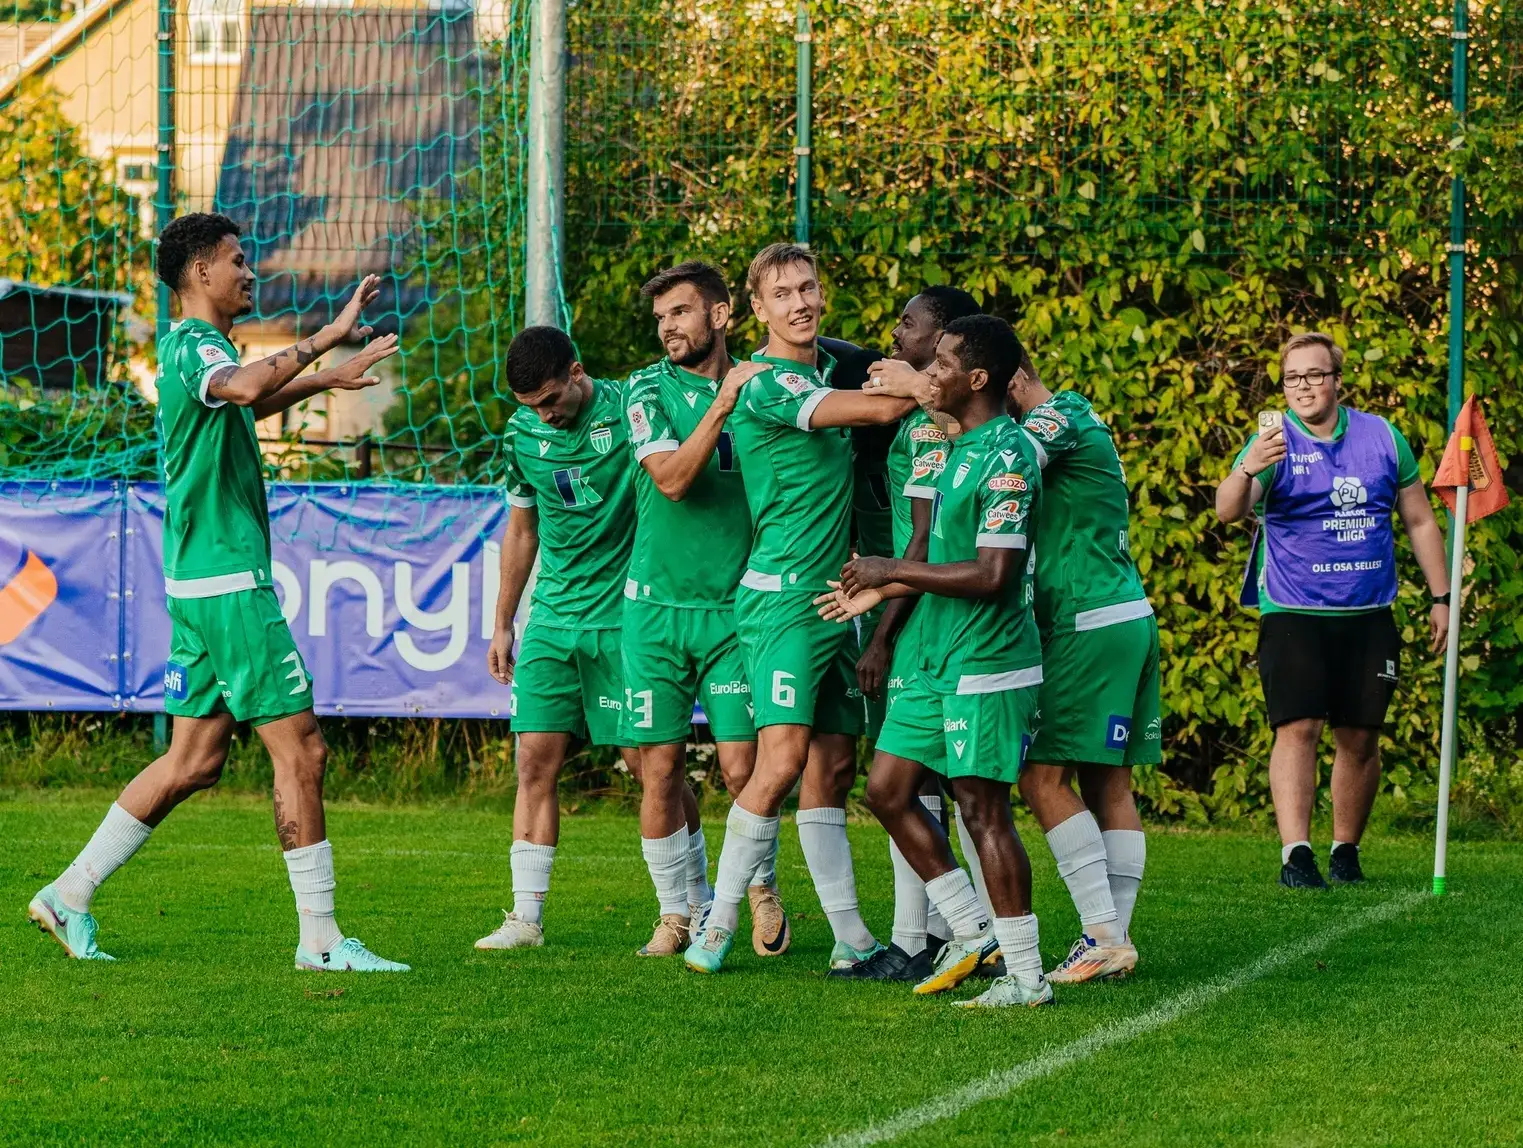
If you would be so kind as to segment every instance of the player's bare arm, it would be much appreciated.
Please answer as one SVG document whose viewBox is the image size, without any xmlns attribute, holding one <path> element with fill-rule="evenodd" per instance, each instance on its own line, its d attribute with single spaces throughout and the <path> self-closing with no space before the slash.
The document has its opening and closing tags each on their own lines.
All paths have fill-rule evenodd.
<svg viewBox="0 0 1523 1148">
<path fill-rule="evenodd" d="M 909 587 L 914 592 L 961 598 L 988 598 L 997 595 L 1025 559 L 1023 547 L 979 547 L 974 561 L 932 563 L 868 556 L 855 557 L 842 569 L 842 589 L 852 597 L 861 591 L 897 584 Z"/>
<path fill-rule="evenodd" d="M 897 398 L 886 395 L 844 390 L 831 392 L 814 407 L 809 419 L 811 429 L 863 427 L 893 424 L 916 408 L 916 401 L 912 398 Z"/>
<path fill-rule="evenodd" d="M 671 501 L 683 500 L 715 451 L 726 420 L 735 409 L 741 389 L 747 381 L 768 369 L 766 364 L 747 361 L 733 366 L 725 375 L 712 405 L 693 433 L 674 450 L 649 455 L 640 461 L 660 492 Z"/>
<path fill-rule="evenodd" d="M 379 296 L 380 276 L 368 275 L 361 282 L 339 315 L 312 336 L 254 363 L 224 368 L 212 376 L 208 384 L 208 393 L 217 399 L 234 405 L 256 407 L 276 395 L 319 357 L 341 343 L 353 339 L 367 339 L 373 330 L 362 322 L 363 309 Z M 320 374 L 332 377 L 319 391 L 367 377 L 364 369 L 395 351 L 397 337 L 390 335 L 376 341 L 378 354 L 357 370 L 343 373 L 344 367 Z M 318 390 L 310 390 L 301 397 L 309 397 Z M 379 354 L 382 347 L 391 348 Z"/>
<path fill-rule="evenodd" d="M 502 685 L 511 683 L 513 671 L 514 620 L 539 549 L 538 518 L 537 508 L 513 506 L 510 511 L 501 546 L 499 592 L 496 606 L 494 632 L 488 651 L 488 670 L 492 677 Z"/>
</svg>

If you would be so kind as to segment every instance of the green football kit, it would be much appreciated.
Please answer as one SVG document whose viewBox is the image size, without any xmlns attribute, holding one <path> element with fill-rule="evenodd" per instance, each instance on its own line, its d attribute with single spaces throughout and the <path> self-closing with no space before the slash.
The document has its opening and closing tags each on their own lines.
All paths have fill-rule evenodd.
<svg viewBox="0 0 1523 1148">
<path fill-rule="evenodd" d="M 694 700 L 701 704 L 716 742 L 755 740 L 750 693 L 736 631 L 734 599 L 751 548 L 752 529 L 733 431 L 724 429 L 714 452 L 681 501 L 665 497 L 641 464 L 634 475 L 637 517 L 632 556 L 624 589 L 622 650 L 625 697 L 622 744 L 651 745 L 685 741 L 690 733 Z M 716 398 L 720 384 L 664 360 L 633 374 L 625 389 L 625 414 L 635 462 L 676 450 L 694 433 Z"/>
<path fill-rule="evenodd" d="M 892 493 L 892 548 L 894 557 L 903 558 L 913 533 L 912 504 L 917 498 L 930 505 L 935 496 L 935 484 L 945 466 L 950 444 L 947 435 L 928 413 L 918 408 L 902 420 L 889 451 L 887 462 L 889 487 Z M 887 708 L 912 676 L 919 646 L 918 623 L 919 607 L 912 610 L 897 636 L 890 671 L 879 698 L 868 700 L 869 733 L 874 737 L 880 732 Z"/>
<path fill-rule="evenodd" d="M 1109 429 L 1082 395 L 1066 389 L 1026 414 L 1021 422 L 1043 471 L 1045 505 L 1036 532 L 1036 613 L 1043 639 L 1042 732 L 1032 750 L 1031 761 L 1055 765 L 1094 764 L 1121 766 L 1156 764 L 1161 761 L 1159 642 L 1156 620 L 1130 549 L 1128 492 L 1121 461 Z"/>
<path fill-rule="evenodd" d="M 975 561 L 980 548 L 1007 548 L 1021 551 L 1024 559 L 996 596 L 982 600 L 923 594 L 914 609 L 920 620 L 913 676 L 893 700 L 877 745 L 880 751 L 919 762 L 948 778 L 971 777 L 1014 783 L 1036 732 L 1043 672 L 1041 644 L 1033 612 L 1033 568 L 1028 535 L 1040 516 L 1043 498 L 1040 468 L 1017 423 L 1003 415 L 962 434 L 949 448 L 944 469 L 936 481 L 928 559 L 933 564 Z"/>
<path fill-rule="evenodd" d="M 508 503 L 513 507 L 538 509 L 539 569 L 514 669 L 510 702 L 511 726 L 515 732 L 556 732 L 588 737 L 595 745 L 617 745 L 624 692 L 619 638 L 626 576 L 635 530 L 633 463 L 624 417 L 623 386 L 610 380 L 590 380 L 593 391 L 571 427 L 552 428 L 527 407 L 519 407 L 509 420 L 503 443 Z"/>
<path fill-rule="evenodd" d="M 736 598 L 737 628 L 755 708 L 755 725 L 802 724 L 822 733 L 862 734 L 864 726 L 862 695 L 856 684 L 854 630 L 821 619 L 813 602 L 839 574 L 849 555 L 853 487 L 851 438 L 842 428 L 810 429 L 812 411 L 833 391 L 827 383 L 835 361 L 821 349 L 815 367 L 758 353 L 752 358 L 771 368 L 746 382 L 731 421 L 744 471 L 744 485 L 753 525 L 753 543 Z"/>
<path fill-rule="evenodd" d="M 239 720 L 262 724 L 312 708 L 311 680 L 282 613 L 273 586 L 270 529 L 261 458 L 252 410 L 214 398 L 207 389 L 215 372 L 238 363 L 237 351 L 224 335 L 202 319 L 190 319 L 177 324 L 159 344 L 157 420 L 163 455 L 163 486 L 166 503 L 163 542 L 165 585 L 172 632 L 164 677 L 165 709 L 171 715 L 199 718 L 226 711 Z"/>
</svg>

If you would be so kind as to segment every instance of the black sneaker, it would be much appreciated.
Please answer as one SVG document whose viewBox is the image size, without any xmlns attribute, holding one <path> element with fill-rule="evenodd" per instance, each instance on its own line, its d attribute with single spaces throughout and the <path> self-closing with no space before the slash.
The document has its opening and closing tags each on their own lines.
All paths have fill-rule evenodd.
<svg viewBox="0 0 1523 1148">
<path fill-rule="evenodd" d="M 996 947 L 974 970 L 971 977 L 981 979 L 995 979 L 1007 975 L 1006 967 L 1000 950 Z"/>
<path fill-rule="evenodd" d="M 1333 849 L 1330 858 L 1328 876 L 1332 884 L 1351 884 L 1362 883 L 1365 879 L 1359 860 L 1359 846 L 1351 843 L 1341 843 Z"/>
<path fill-rule="evenodd" d="M 1316 865 L 1314 855 L 1309 846 L 1299 844 L 1292 851 L 1288 860 L 1283 864 L 1279 880 L 1281 885 L 1289 888 L 1326 889 L 1327 885 Z"/>
<path fill-rule="evenodd" d="M 933 934 L 927 934 L 925 953 L 928 964 L 933 964 L 943 947 L 949 942 L 950 938 L 943 938 Z"/>
<path fill-rule="evenodd" d="M 923 954 L 912 957 L 896 944 L 891 944 L 869 957 L 846 968 L 831 969 L 827 974 L 828 978 L 903 981 L 918 982 L 931 974 L 930 963 Z"/>
</svg>

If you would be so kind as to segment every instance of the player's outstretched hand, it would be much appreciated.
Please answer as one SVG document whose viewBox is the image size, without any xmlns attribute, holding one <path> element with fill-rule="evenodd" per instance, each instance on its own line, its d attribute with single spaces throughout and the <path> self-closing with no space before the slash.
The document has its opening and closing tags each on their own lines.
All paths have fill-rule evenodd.
<svg viewBox="0 0 1523 1148">
<path fill-rule="evenodd" d="M 813 599 L 813 603 L 819 607 L 819 615 L 827 621 L 846 622 L 867 612 L 884 600 L 878 590 L 867 590 L 855 595 L 847 594 L 839 582 L 830 581 L 826 583 L 831 589 Z"/>
<path fill-rule="evenodd" d="M 378 298 L 381 280 L 379 276 L 371 274 L 362 279 L 349 300 L 330 326 L 339 342 L 343 341 L 369 338 L 373 328 L 362 323 L 363 310 Z"/>
<path fill-rule="evenodd" d="M 899 360 L 885 359 L 874 362 L 868 369 L 868 380 L 863 386 L 863 392 L 897 398 L 910 398 L 923 403 L 931 400 L 934 389 L 929 377 L 917 371 L 909 364 Z"/>
<path fill-rule="evenodd" d="M 727 412 L 733 411 L 737 404 L 740 391 L 746 382 L 769 369 L 767 364 L 748 360 L 741 362 L 730 368 L 723 378 L 715 402 Z"/>
<path fill-rule="evenodd" d="M 488 649 L 487 663 L 489 672 L 496 681 L 503 685 L 511 684 L 514 669 L 513 650 L 514 628 L 510 625 L 505 628 L 498 628 L 495 632 Z"/>
<path fill-rule="evenodd" d="M 332 380 L 330 384 L 331 389 L 356 390 L 376 385 L 379 381 L 379 376 L 371 374 L 370 370 L 375 364 L 396 353 L 399 348 L 397 334 L 388 334 L 372 341 L 362 349 L 330 372 Z"/>
<path fill-rule="evenodd" d="M 842 568 L 841 581 L 842 587 L 847 594 L 854 597 L 862 591 L 887 585 L 894 580 L 893 573 L 894 560 L 876 556 L 855 556 Z"/>
</svg>

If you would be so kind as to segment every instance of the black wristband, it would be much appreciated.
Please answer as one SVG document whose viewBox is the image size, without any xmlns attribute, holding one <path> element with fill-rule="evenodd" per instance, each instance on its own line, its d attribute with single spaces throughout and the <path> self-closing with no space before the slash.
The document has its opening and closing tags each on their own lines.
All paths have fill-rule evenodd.
<svg viewBox="0 0 1523 1148">
<path fill-rule="evenodd" d="M 1437 606 L 1441 605 L 1447 607 L 1451 606 L 1450 596 L 1447 594 L 1442 595 L 1434 594 L 1432 597 L 1432 605 Z"/>
</svg>

